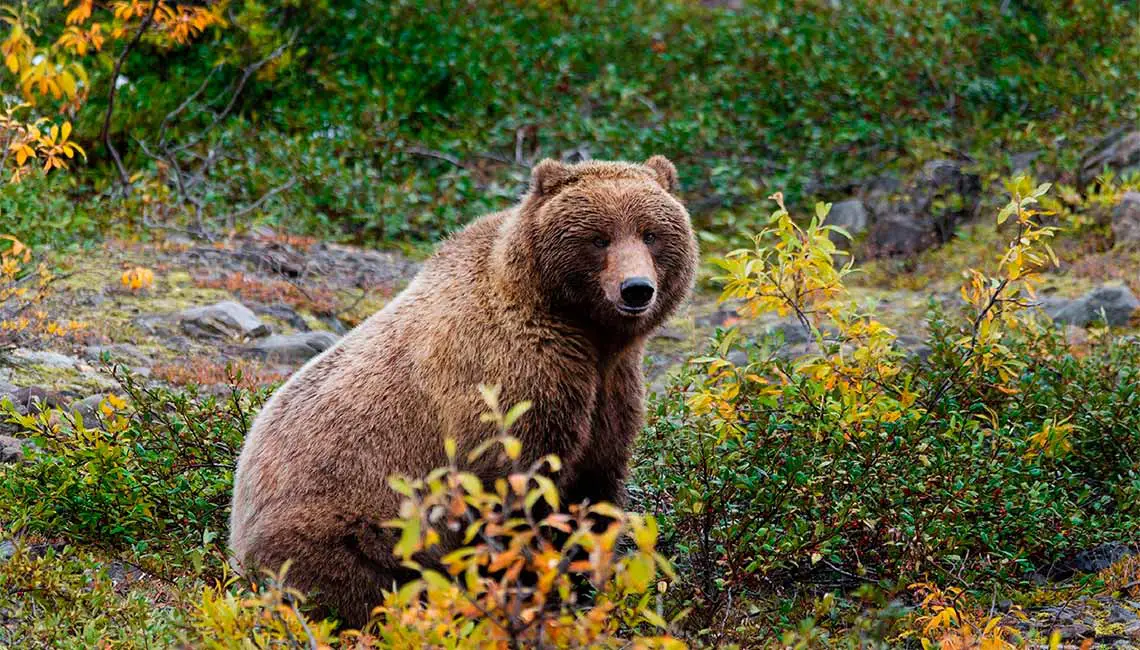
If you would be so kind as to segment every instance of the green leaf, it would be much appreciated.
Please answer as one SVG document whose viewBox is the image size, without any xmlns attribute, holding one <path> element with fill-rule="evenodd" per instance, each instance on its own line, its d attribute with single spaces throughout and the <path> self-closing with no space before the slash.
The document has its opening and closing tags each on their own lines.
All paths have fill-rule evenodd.
<svg viewBox="0 0 1140 650">
<path fill-rule="evenodd" d="M 524 414 L 531 408 L 533 402 L 525 400 L 515 404 L 506 414 L 503 424 L 504 428 L 508 429 Z"/>
</svg>

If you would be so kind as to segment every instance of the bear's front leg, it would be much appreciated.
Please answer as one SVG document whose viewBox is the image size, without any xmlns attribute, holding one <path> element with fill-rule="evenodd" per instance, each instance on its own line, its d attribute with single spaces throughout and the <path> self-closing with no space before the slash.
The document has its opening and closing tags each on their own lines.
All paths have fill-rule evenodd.
<svg viewBox="0 0 1140 650">
<path fill-rule="evenodd" d="M 627 464 L 636 435 L 644 423 L 643 380 L 641 369 L 641 354 L 639 348 L 624 355 L 602 378 L 600 382 L 589 443 L 575 466 L 575 473 L 563 490 L 567 504 L 587 502 L 591 503 L 608 502 L 623 508 L 626 500 L 625 484 L 628 472 Z"/>
</svg>

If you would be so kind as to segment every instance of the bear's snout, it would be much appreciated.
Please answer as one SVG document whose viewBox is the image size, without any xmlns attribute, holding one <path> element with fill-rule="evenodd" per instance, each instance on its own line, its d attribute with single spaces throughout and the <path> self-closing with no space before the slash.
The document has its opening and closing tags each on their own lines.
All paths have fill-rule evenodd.
<svg viewBox="0 0 1140 650">
<path fill-rule="evenodd" d="M 607 250 L 606 260 L 601 276 L 601 282 L 607 298 L 622 315 L 635 316 L 645 313 L 653 306 L 657 293 L 657 273 L 653 257 L 649 249 L 640 239 L 629 237 L 618 241 Z"/>
<path fill-rule="evenodd" d="M 621 305 L 623 311 L 640 313 L 648 308 L 654 297 L 656 289 L 652 281 L 648 277 L 639 276 L 626 279 L 620 285 Z"/>
</svg>

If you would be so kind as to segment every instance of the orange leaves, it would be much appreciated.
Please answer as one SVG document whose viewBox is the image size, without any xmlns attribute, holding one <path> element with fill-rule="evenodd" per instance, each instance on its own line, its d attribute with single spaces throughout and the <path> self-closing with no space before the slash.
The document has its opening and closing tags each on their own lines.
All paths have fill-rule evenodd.
<svg viewBox="0 0 1140 650">
<path fill-rule="evenodd" d="M 120 278 L 120 282 L 123 287 L 131 291 L 138 291 L 149 288 L 153 285 L 154 279 L 154 273 L 150 269 L 143 267 L 134 267 L 123 272 Z"/>
<path fill-rule="evenodd" d="M 67 165 L 63 158 L 71 159 L 77 153 L 86 158 L 85 151 L 78 145 L 68 140 L 71 133 L 71 122 L 64 122 L 62 127 L 52 126 L 48 134 L 37 137 L 37 152 L 44 161 L 43 168 L 46 172 L 52 169 L 65 169 Z"/>
<path fill-rule="evenodd" d="M 33 334 L 59 337 L 84 335 L 87 327 L 85 323 L 73 320 L 63 321 L 52 319 L 38 306 L 46 296 L 52 275 L 44 264 L 32 267 L 32 250 L 15 237 L 7 234 L 0 236 L 0 339 L 23 334 Z"/>
<path fill-rule="evenodd" d="M 30 63 L 35 48 L 30 36 L 21 23 L 17 14 L 11 8 L 4 8 L 9 14 L 0 17 L 0 21 L 10 26 L 8 36 L 0 44 L 0 53 L 3 57 L 5 66 L 11 74 L 17 74 Z"/>
<path fill-rule="evenodd" d="M 79 0 L 74 8 L 70 10 L 66 18 L 66 25 L 78 25 L 83 23 L 92 16 L 93 0 Z M 71 0 L 64 0 L 64 5 L 67 6 L 71 4 Z"/>
<path fill-rule="evenodd" d="M 71 123 L 66 121 L 59 125 L 51 125 L 46 131 L 42 128 L 47 121 L 45 117 L 30 123 L 19 120 L 15 117 L 15 111 L 28 107 L 25 103 L 7 110 L 0 118 L 0 136 L 3 140 L 4 151 L 0 157 L 0 164 L 13 171 L 9 181 L 13 183 L 19 182 L 31 169 L 33 164 L 41 164 L 44 171 L 67 168 L 66 159 L 73 158 L 77 154 L 86 157 L 85 151 L 77 144 L 69 140 L 72 130 Z"/>
<path fill-rule="evenodd" d="M 116 36 L 124 34 L 135 27 L 128 24 L 134 21 L 144 19 L 153 10 L 153 21 L 156 31 L 164 35 L 172 44 L 185 45 L 212 26 L 224 26 L 221 10 L 224 3 L 216 2 L 210 7 L 177 4 L 173 5 L 161 0 L 154 6 L 152 0 L 120 0 L 111 4 L 112 16 L 122 24 L 115 29 Z"/>
<path fill-rule="evenodd" d="M 90 52 L 97 52 L 101 50 L 106 37 L 103 31 L 103 24 L 95 23 L 88 29 L 73 25 L 69 25 L 57 40 L 56 45 L 70 51 L 79 56 L 84 56 Z"/>
<path fill-rule="evenodd" d="M 1019 633 L 1008 619 L 1025 618 L 1018 607 L 1014 607 L 1008 615 L 987 615 L 978 608 L 972 607 L 962 589 L 950 587 L 944 590 L 933 584 L 921 583 L 910 586 L 920 595 L 926 594 L 918 608 L 923 613 L 915 621 L 919 627 L 917 635 L 924 650 L 939 648 L 943 650 L 964 650 L 975 648 L 986 650 L 1011 650 L 1018 647 Z M 902 636 L 914 636 L 913 631 Z"/>
<path fill-rule="evenodd" d="M 403 497 L 399 518 L 385 524 L 400 531 L 395 553 L 420 573 L 419 579 L 388 595 L 361 636 L 377 640 L 375 647 L 478 647 L 499 648 L 538 645 L 561 648 L 610 647 L 685 648 L 683 644 L 664 633 L 670 624 L 649 606 L 652 594 L 668 587 L 658 576 L 674 577 L 668 562 L 655 550 L 659 529 L 652 518 L 626 513 L 611 504 L 572 505 L 565 512 L 538 506 L 540 500 L 557 509 L 560 497 L 552 475 L 560 469 L 560 462 L 551 456 L 529 460 L 519 440 L 508 434 L 509 425 L 525 415 L 526 407 L 503 408 L 497 386 L 479 386 L 489 412 L 484 421 L 494 425 L 500 435 L 462 455 L 455 440 L 443 441 L 449 464 L 418 480 L 393 476 L 389 486 Z M 494 456 L 513 468 L 489 485 L 457 464 Z M 466 545 L 445 553 L 436 568 L 421 567 L 421 558 L 439 555 L 437 546 L 445 533 L 462 538 Z M 596 589 L 593 603 L 579 603 L 574 584 L 587 580 Z M 654 633 L 644 637 L 633 636 L 640 628 Z"/>
<path fill-rule="evenodd" d="M 162 0 L 119 0 L 104 8 L 90 0 L 62 0 L 62 6 L 68 7 L 61 35 L 52 43 L 36 43 L 33 36 L 39 33 L 40 15 L 35 5 L 23 5 L 18 9 L 5 5 L 0 19 L 9 26 L 7 35 L 0 43 L 0 55 L 8 72 L 16 77 L 26 101 L 36 103 L 45 98 L 63 102 L 75 109 L 82 104 L 90 90 L 84 59 L 103 50 L 111 41 L 132 38 L 143 26 L 143 22 L 153 9 L 153 18 L 147 25 L 148 39 L 166 47 L 185 46 L 210 28 L 224 26 L 223 9 L 226 2 L 212 2 L 204 6 L 193 4 L 170 4 Z"/>
</svg>

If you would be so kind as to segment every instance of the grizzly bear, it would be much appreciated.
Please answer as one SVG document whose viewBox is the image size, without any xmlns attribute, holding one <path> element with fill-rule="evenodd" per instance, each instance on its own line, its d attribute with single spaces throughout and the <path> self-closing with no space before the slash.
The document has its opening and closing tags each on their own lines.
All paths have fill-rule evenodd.
<svg viewBox="0 0 1140 650">
<path fill-rule="evenodd" d="M 532 407 L 510 430 L 522 442 L 524 466 L 547 454 L 558 454 L 564 465 L 555 478 L 565 502 L 621 502 L 632 442 L 643 422 L 643 347 L 648 336 L 674 311 L 691 289 L 698 252 L 688 213 L 676 197 L 677 173 L 671 161 L 656 155 L 644 163 L 590 162 L 570 165 L 546 159 L 533 168 L 530 189 L 516 207 L 478 219 L 446 241 L 399 296 L 297 372 L 271 397 L 255 420 L 238 461 L 232 507 L 230 546 L 242 567 L 275 570 L 291 559 L 287 582 L 338 613 L 343 624 L 362 626 L 386 589 L 415 577 L 391 554 L 397 532 L 381 524 L 397 515 L 400 498 L 386 483 L 394 472 L 419 478 L 446 462 L 444 438 L 455 438 L 462 452 L 497 434 L 480 416 L 487 411 L 476 385 L 499 384 L 504 405 L 530 399 Z M 505 470 L 490 461 L 472 469 L 488 482 Z"/>
</svg>

